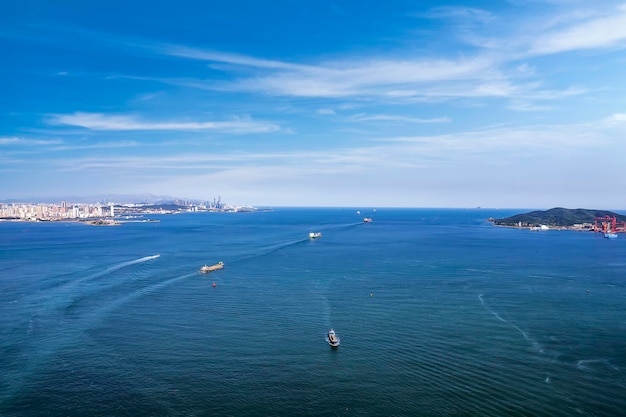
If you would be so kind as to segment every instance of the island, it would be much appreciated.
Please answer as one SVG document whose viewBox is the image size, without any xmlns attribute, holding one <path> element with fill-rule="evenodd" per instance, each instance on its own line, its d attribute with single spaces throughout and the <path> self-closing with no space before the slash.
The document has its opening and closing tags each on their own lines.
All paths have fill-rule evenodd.
<svg viewBox="0 0 626 417">
<path fill-rule="evenodd" d="M 578 209 L 570 209 L 558 207 L 543 211 L 533 211 L 499 219 L 491 218 L 487 219 L 494 224 L 499 226 L 536 229 L 555 229 L 584 230 L 601 232 L 605 233 L 610 232 L 614 233 L 626 231 L 625 223 L 626 221 L 626 216 L 606 210 Z"/>
<path fill-rule="evenodd" d="M 114 220 L 110 219 L 100 219 L 96 220 L 90 220 L 85 223 L 95 226 L 116 226 L 121 224 L 121 222 L 119 221 Z"/>
</svg>

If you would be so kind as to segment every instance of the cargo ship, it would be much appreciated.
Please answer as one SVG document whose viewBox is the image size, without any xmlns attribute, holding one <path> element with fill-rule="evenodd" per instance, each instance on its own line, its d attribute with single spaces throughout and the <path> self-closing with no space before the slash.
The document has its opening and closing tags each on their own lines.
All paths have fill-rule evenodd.
<svg viewBox="0 0 626 417">
<path fill-rule="evenodd" d="M 205 265 L 200 268 L 200 272 L 203 273 L 208 273 L 216 270 L 223 269 L 224 265 L 225 264 L 221 261 L 216 264 L 210 266 L 205 264 Z"/>
</svg>

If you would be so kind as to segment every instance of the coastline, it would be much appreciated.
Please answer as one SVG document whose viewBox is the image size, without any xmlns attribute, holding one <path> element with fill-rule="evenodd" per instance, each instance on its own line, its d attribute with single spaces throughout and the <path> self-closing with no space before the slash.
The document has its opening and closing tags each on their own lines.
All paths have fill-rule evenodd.
<svg viewBox="0 0 626 417">
<path fill-rule="evenodd" d="M 127 223 L 157 223 L 161 220 L 155 219 L 129 220 L 109 219 L 59 219 L 55 218 L 47 219 L 34 219 L 12 218 L 0 218 L 0 222 L 29 223 L 57 223 L 61 222 L 76 223 L 86 224 L 94 226 L 115 226 Z"/>
<path fill-rule="evenodd" d="M 498 227 L 515 229 L 535 231 L 571 231 L 584 232 L 601 233 L 605 233 L 601 230 L 595 230 L 593 224 L 588 224 L 568 226 L 540 225 L 522 225 L 502 224 L 498 224 L 494 218 L 489 218 L 486 220 L 494 225 L 492 226 Z"/>
</svg>

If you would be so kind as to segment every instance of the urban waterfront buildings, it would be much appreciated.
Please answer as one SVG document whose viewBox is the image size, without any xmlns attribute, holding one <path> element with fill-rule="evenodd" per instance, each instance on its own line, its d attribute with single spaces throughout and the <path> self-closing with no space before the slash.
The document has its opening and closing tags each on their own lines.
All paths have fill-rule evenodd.
<svg viewBox="0 0 626 417">
<path fill-rule="evenodd" d="M 9 219 L 32 220 L 50 220 L 83 219 L 109 217 L 114 215 L 113 209 L 107 210 L 103 204 L 69 204 L 64 201 L 60 205 L 44 203 L 40 204 L 20 203 L 0 204 L 0 218 Z"/>
<path fill-rule="evenodd" d="M 122 216 L 149 214 L 168 214 L 184 212 L 198 212 L 202 211 L 229 212 L 257 211 L 255 207 L 247 206 L 227 206 L 222 203 L 220 198 L 211 202 L 197 203 L 178 200 L 171 203 L 157 204 L 134 204 L 100 203 L 91 204 L 83 203 L 68 203 L 64 201 L 60 204 L 42 203 L 35 204 L 31 203 L 0 203 L 0 220 L 43 221 L 94 219 L 112 218 Z"/>
</svg>

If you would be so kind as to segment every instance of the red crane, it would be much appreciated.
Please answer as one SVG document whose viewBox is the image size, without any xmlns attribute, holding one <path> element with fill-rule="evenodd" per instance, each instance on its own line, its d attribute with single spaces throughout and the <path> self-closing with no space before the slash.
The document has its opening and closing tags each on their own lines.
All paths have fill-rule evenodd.
<svg viewBox="0 0 626 417">
<path fill-rule="evenodd" d="M 619 232 L 623 232 L 626 230 L 625 221 L 617 221 L 615 216 L 612 217 L 607 215 L 602 217 L 595 217 L 595 223 L 594 230 L 598 232 L 606 233 L 610 232 L 615 233 Z"/>
</svg>

